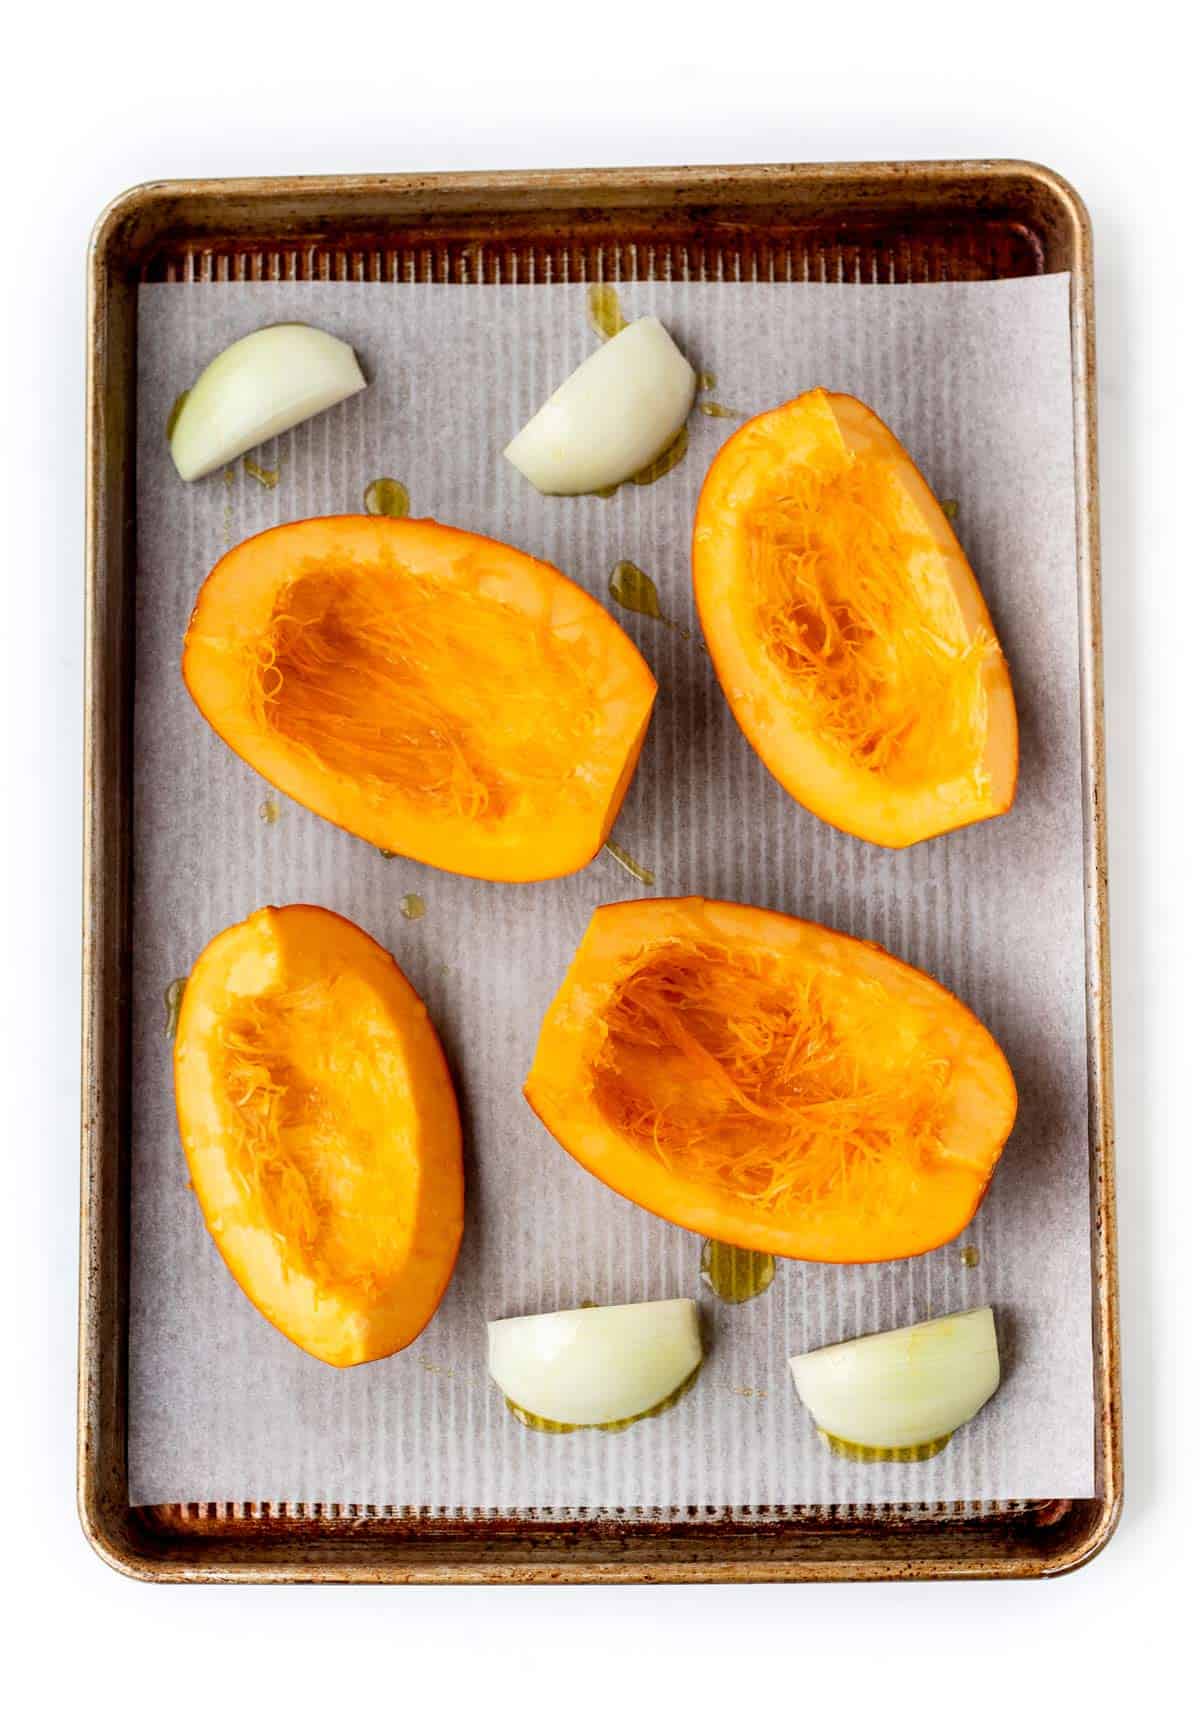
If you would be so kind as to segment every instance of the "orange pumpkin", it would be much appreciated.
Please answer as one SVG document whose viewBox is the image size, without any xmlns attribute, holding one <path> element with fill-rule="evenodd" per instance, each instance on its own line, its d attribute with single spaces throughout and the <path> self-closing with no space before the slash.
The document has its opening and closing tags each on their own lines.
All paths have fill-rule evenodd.
<svg viewBox="0 0 1200 1727">
<path fill-rule="evenodd" d="M 463 1228 L 463 1178 L 458 1108 L 440 1043 L 421 1000 L 389 954 L 354 924 L 318 906 L 266 907 L 214 938 L 198 958 L 183 993 L 175 1047 L 175 1087 L 180 1131 L 194 1189 L 212 1237 L 234 1278 L 267 1319 L 303 1350 L 341 1368 L 388 1355 L 409 1344 L 431 1319 L 452 1273 Z"/>
<path fill-rule="evenodd" d="M 1017 722 L 1007 667 L 977 582 L 944 512 L 902 446 L 878 417 L 853 397 L 815 389 L 747 423 L 722 447 L 709 471 L 697 506 L 693 550 L 694 588 L 701 624 L 721 684 L 746 737 L 773 775 L 796 800 L 838 828 L 878 844 L 898 848 L 1008 810 L 1015 794 L 1018 760 Z"/>
<path fill-rule="evenodd" d="M 667 1220 L 723 1242 L 801 1259 L 845 1263 L 891 1260 L 925 1252 L 956 1236 L 972 1220 L 1016 1116 L 1016 1093 L 1008 1065 L 996 1042 L 964 1005 L 937 983 L 879 948 L 811 923 L 758 908 L 691 898 L 614 904 L 597 910 L 544 1022 L 524 1092 L 533 1109 L 566 1150 L 609 1187 Z"/>
<path fill-rule="evenodd" d="M 585 866 L 607 838 L 636 764 L 656 692 L 655 680 L 631 641 L 604 608 L 553 567 L 497 542 L 428 521 L 345 515 L 277 526 L 232 549 L 204 582 L 185 639 L 182 675 L 198 707 L 221 737 L 267 780 L 317 813 L 383 849 L 466 875 L 508 882 L 557 877 Z"/>
</svg>

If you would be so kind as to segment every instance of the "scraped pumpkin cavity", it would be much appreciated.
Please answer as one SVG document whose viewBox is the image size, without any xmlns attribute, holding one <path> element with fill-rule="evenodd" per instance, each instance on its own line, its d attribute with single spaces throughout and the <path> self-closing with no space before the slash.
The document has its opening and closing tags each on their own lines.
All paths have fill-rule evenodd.
<svg viewBox="0 0 1200 1727">
<path fill-rule="evenodd" d="M 525 1096 L 562 1146 L 602 1181 L 648 1209 L 713 1240 L 767 1253 L 834 1262 L 880 1261 L 920 1253 L 957 1235 L 975 1213 L 1012 1125 L 1016 1102 L 1011 1073 L 996 1043 L 965 1006 L 928 977 L 877 948 L 822 927 L 754 907 L 682 898 L 629 902 L 598 909 L 542 1026 Z"/>
<path fill-rule="evenodd" d="M 238 1283 L 267 1319 L 308 1352 L 338 1367 L 369 1360 L 404 1347 L 428 1322 L 451 1274 L 462 1232 L 463 1186 L 458 1110 L 441 1048 L 423 1005 L 391 957 L 360 929 L 320 907 L 264 908 L 216 937 L 200 956 L 184 991 L 175 1046 L 176 1100 L 192 1184 L 213 1239 Z"/>
<path fill-rule="evenodd" d="M 982 627 L 972 631 L 936 591 L 922 591 L 910 578 L 910 559 L 923 545 L 898 511 L 892 463 L 877 456 L 854 456 L 843 448 L 808 467 L 796 465 L 779 476 L 747 513 L 746 528 L 757 621 L 772 660 L 780 668 L 807 724 L 857 765 L 896 784 L 946 781 L 978 772 L 988 717 L 982 670 L 993 644 Z"/>
<path fill-rule="evenodd" d="M 701 624 L 721 684 L 744 734 L 772 773 L 799 802 L 849 833 L 888 846 L 902 846 L 1006 811 L 1015 793 L 1018 749 L 1016 718 L 1006 664 L 978 585 L 946 516 L 911 459 L 883 422 L 855 398 L 815 389 L 747 423 L 722 447 L 709 472 L 697 508 L 693 546 L 695 595 Z"/>
<path fill-rule="evenodd" d="M 705 943 L 670 941 L 651 947 L 619 983 L 602 1011 L 606 1037 L 595 1062 L 598 1107 L 617 1131 L 654 1152 L 670 1170 L 728 1191 L 767 1216 L 813 1209 L 836 1193 L 840 1204 L 886 1206 L 889 1187 L 904 1191 L 938 1149 L 950 1063 L 925 1036 L 924 1015 L 904 1011 L 876 981 L 787 971 L 773 956 Z"/>
<path fill-rule="evenodd" d="M 289 796 L 382 849 L 468 875 L 523 882 L 565 874 L 588 863 L 607 837 L 637 760 L 655 695 L 655 681 L 632 643 L 605 609 L 553 567 L 503 544 L 427 521 L 365 515 L 316 519 L 275 528 L 235 548 L 216 565 L 202 588 L 184 643 L 184 680 L 205 717 L 227 743 Z"/>
<path fill-rule="evenodd" d="M 303 574 L 280 591 L 251 669 L 252 697 L 259 722 L 334 772 L 370 782 L 381 792 L 466 821 L 497 822 L 520 800 L 549 809 L 577 769 L 597 720 L 592 657 L 584 640 L 555 640 L 529 618 L 513 618 L 505 605 L 473 594 L 438 589 L 412 572 L 391 582 L 367 581 L 350 565 Z M 540 692 L 552 679 L 559 699 L 548 706 Z"/>
</svg>

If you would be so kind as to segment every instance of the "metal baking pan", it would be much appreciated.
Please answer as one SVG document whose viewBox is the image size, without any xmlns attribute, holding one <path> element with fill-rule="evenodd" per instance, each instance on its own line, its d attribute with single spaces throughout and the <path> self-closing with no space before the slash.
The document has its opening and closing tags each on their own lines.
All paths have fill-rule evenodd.
<svg viewBox="0 0 1200 1727">
<path fill-rule="evenodd" d="M 170 182 L 141 185 L 118 198 L 97 222 L 89 257 L 83 1088 L 78 1490 L 82 1527 L 96 1551 L 122 1572 L 147 1580 L 432 1582 L 773 1581 L 1048 1576 L 1075 1568 L 1099 1552 L 1117 1522 L 1122 1495 L 1107 924 L 1092 252 L 1088 216 L 1077 194 L 1053 172 L 1024 162 L 978 161 Z M 790 1507 L 757 1521 L 735 1507 L 664 1524 L 503 1519 L 442 1521 L 353 1504 L 170 1504 L 130 1507 L 126 1466 L 129 1174 L 133 632 L 137 527 L 135 511 L 136 299 L 140 282 L 254 280 L 625 282 L 686 268 L 693 280 L 720 273 L 751 279 L 914 281 L 987 280 L 1069 270 L 1076 426 L 1075 468 L 1084 761 L 1090 1123 L 1093 1217 L 1096 1491 L 1091 1499 L 921 1507 Z"/>
</svg>

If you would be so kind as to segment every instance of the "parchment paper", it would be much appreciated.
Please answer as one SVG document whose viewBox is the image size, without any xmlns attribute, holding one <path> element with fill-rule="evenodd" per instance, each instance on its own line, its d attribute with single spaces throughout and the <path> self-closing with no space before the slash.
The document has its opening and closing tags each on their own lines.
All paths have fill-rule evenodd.
<svg viewBox="0 0 1200 1727">
<path fill-rule="evenodd" d="M 734 423 L 693 411 L 687 459 L 659 483 L 604 499 L 543 499 L 500 458 L 501 446 L 593 346 L 583 286 L 286 284 L 146 285 L 139 302 L 133 1234 L 129 1454 L 132 1501 L 291 1501 L 483 1511 L 712 1515 L 727 1507 L 1021 1499 L 1091 1494 L 1093 1447 L 1081 776 L 1068 281 L 1063 276 L 993 284 L 892 286 L 635 283 L 620 289 L 626 316 L 657 311 L 697 368 L 717 374 L 708 398 L 743 413 L 764 409 L 816 383 L 862 396 L 891 424 L 956 517 L 1012 666 L 1021 727 L 1021 784 L 1011 816 L 892 854 L 839 834 L 793 803 L 762 767 L 732 720 L 694 623 L 688 567 L 692 510 L 708 464 Z M 779 908 L 880 942 L 959 992 L 1000 1038 L 1020 1087 L 1019 1122 L 980 1215 L 959 1243 L 891 1267 L 827 1268 L 781 1261 L 770 1292 L 738 1308 L 717 1303 L 700 1277 L 701 1241 L 614 1196 L 558 1148 L 519 1097 L 539 1022 L 596 904 L 648 892 L 709 894 Z M 661 683 L 652 729 L 613 837 L 657 878 L 647 891 L 606 854 L 568 880 L 525 887 L 472 882 L 376 852 L 276 794 L 218 740 L 184 694 L 179 641 L 201 580 L 225 547 L 279 521 L 362 508 L 363 487 L 380 475 L 404 482 L 419 513 L 498 537 L 550 560 L 604 601 L 613 564 L 631 558 L 655 579 L 669 624 L 620 613 Z M 223 1267 L 191 1194 L 176 1129 L 162 994 L 215 932 L 264 903 L 316 900 L 355 920 L 391 949 L 431 1009 L 455 1069 L 468 1132 L 468 1229 L 455 1278 L 427 1333 L 393 1359 L 339 1373 L 307 1357 L 264 1322 Z M 710 1352 L 698 1385 L 673 1411 L 618 1434 L 539 1435 L 515 1423 L 486 1373 L 484 1321 L 492 1316 L 680 1294 L 702 1300 Z M 789 1353 L 988 1301 L 997 1307 L 1005 1368 L 1001 1392 L 938 1458 L 919 1464 L 848 1464 L 827 1452 L 790 1386 Z M 372 383 L 365 393 L 254 454 L 279 480 L 270 490 L 240 465 L 189 487 L 174 475 L 163 433 L 173 399 L 226 343 L 263 323 L 311 320 L 353 343 Z M 407 893 L 424 896 L 423 920 L 402 915 Z"/>
</svg>

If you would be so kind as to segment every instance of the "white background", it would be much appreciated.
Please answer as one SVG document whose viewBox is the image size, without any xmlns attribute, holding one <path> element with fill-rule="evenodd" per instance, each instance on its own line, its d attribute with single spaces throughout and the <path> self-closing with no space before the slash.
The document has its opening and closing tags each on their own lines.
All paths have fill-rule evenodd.
<svg viewBox="0 0 1200 1727">
<path fill-rule="evenodd" d="M 0 482 L 4 606 L 0 616 L 0 807 L 8 818 L 0 858 L 0 1073 L 6 1333 L 0 1638 L 11 1641 L 4 1690 L 21 1722 L 76 1708 L 103 1722 L 318 1720 L 368 1711 L 387 1719 L 703 1720 L 734 1712 L 809 1721 L 1067 1719 L 1115 1720 L 1150 1707 L 1172 1671 L 1188 1697 L 1198 1520 L 1184 1489 L 1200 1414 L 1196 1383 L 1197 1186 L 1195 921 L 1189 891 L 1196 879 L 1198 571 L 1196 536 L 1196 90 L 1175 7 L 1147 3 L 1107 20 L 1103 8 L 1031 4 L 710 5 L 380 6 L 213 0 L 203 7 L 24 8 L 5 33 Z M 98 209 L 126 184 L 165 175 L 952 156 L 1032 156 L 1072 178 L 1092 209 L 1097 246 L 1121 1248 L 1129 1484 L 1124 1521 L 1108 1551 L 1077 1576 L 1045 1584 L 517 1591 L 164 1589 L 130 1584 L 86 1549 L 73 1514 L 74 1316 L 76 1279 L 84 246 Z"/>
</svg>

